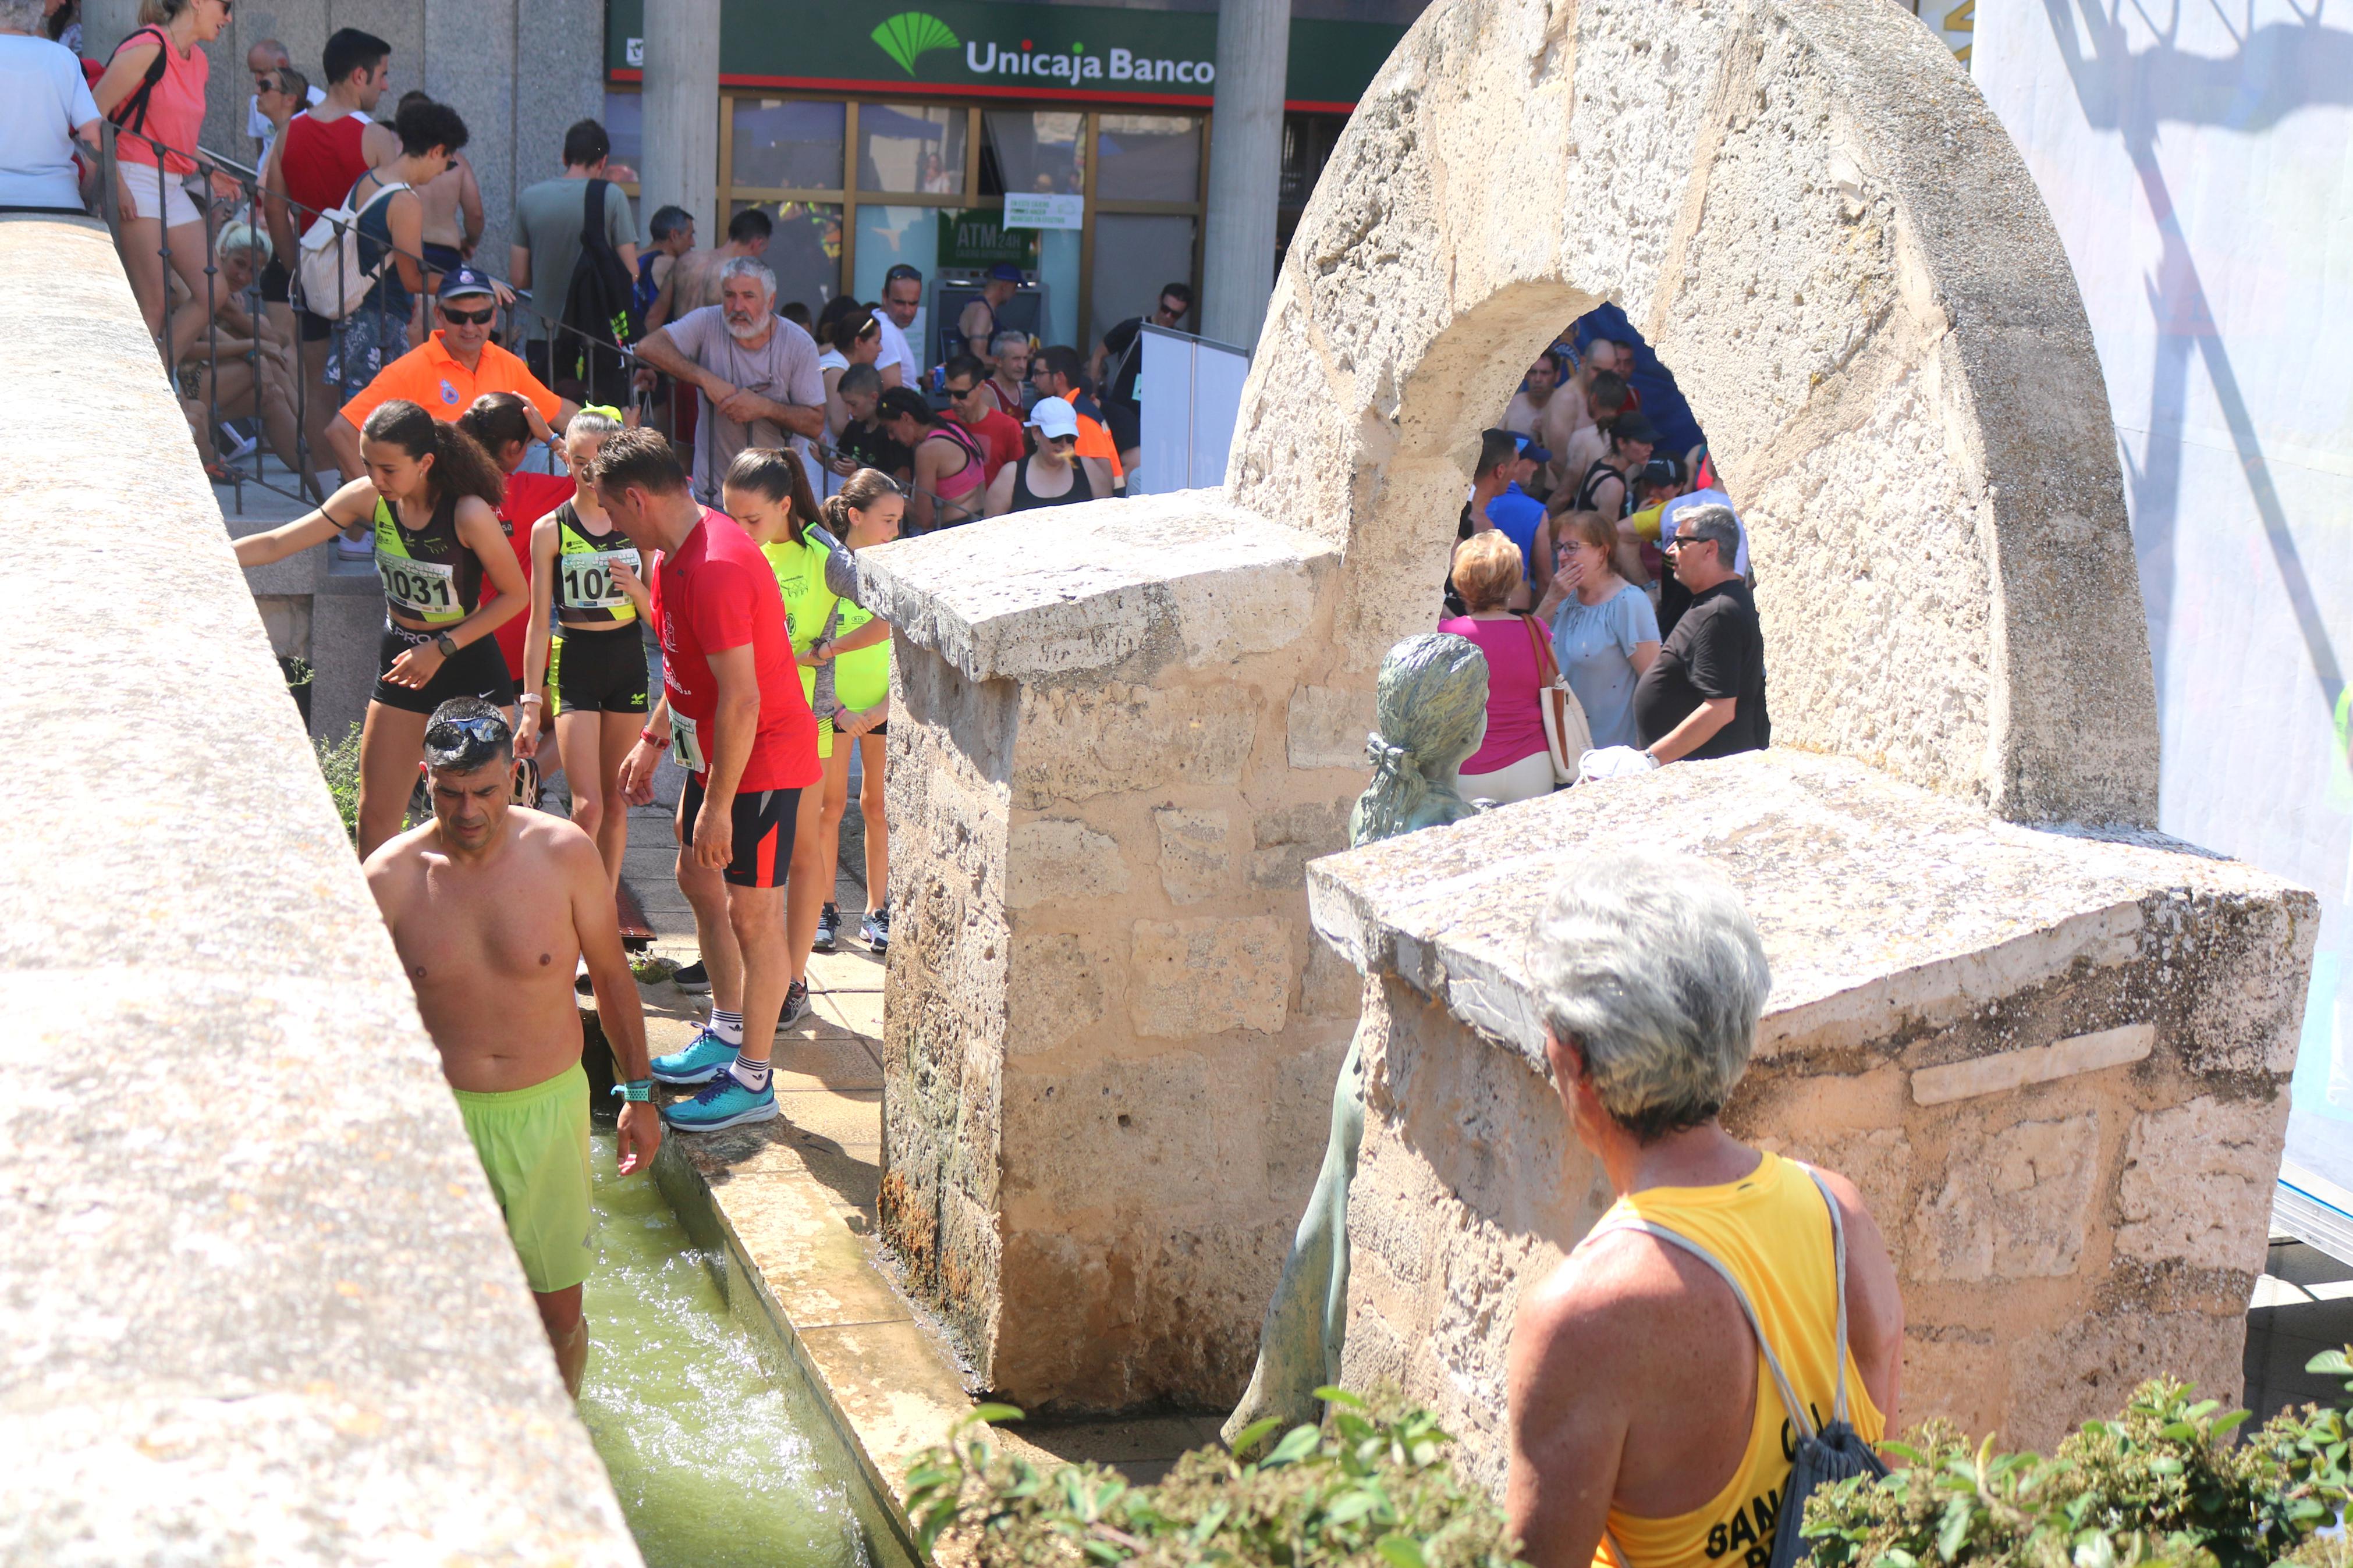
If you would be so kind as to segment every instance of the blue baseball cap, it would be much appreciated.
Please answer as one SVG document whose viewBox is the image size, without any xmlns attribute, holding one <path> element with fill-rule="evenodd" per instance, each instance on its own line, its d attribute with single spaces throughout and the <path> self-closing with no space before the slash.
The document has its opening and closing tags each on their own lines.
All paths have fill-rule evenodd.
<svg viewBox="0 0 2353 1568">
<path fill-rule="evenodd" d="M 991 280 L 1014 282 L 1018 284 L 1024 281 L 1024 274 L 1019 268 L 1009 263 L 1000 262 L 989 267 L 987 276 Z"/>
<path fill-rule="evenodd" d="M 462 265 L 442 275 L 437 296 L 441 301 L 473 295 L 495 295 L 495 287 L 488 277 L 469 266 Z"/>
<path fill-rule="evenodd" d="M 1518 433 L 1514 433 L 1518 445 L 1518 455 L 1526 460 L 1541 465 L 1548 464 L 1552 459 L 1552 453 L 1547 449 L 1536 445 L 1531 437 Z"/>
</svg>

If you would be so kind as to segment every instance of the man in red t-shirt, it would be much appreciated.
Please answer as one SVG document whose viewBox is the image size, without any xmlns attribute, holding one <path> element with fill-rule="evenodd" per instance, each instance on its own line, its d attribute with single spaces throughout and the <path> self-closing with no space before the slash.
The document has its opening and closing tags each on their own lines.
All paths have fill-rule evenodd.
<svg viewBox="0 0 2353 1568">
<path fill-rule="evenodd" d="M 665 1121 L 682 1131 L 709 1131 L 777 1116 L 768 1063 L 775 1029 L 807 1007 L 806 986 L 793 979 L 783 916 L 799 793 L 821 780 L 817 726 L 802 690 L 775 574 L 744 529 L 691 500 L 685 473 L 666 437 L 639 427 L 607 437 L 596 459 L 594 480 L 609 518 L 643 552 L 660 551 L 649 585 L 652 624 L 663 651 L 663 695 L 620 770 L 621 793 L 634 805 L 650 802 L 652 768 L 674 739 L 691 776 L 680 803 L 678 882 L 693 908 L 715 1008 L 711 1024 L 687 1050 L 655 1058 L 651 1074 L 662 1082 L 702 1085 L 694 1098 L 664 1108 Z"/>
<path fill-rule="evenodd" d="M 993 482 L 999 470 L 1027 455 L 1022 424 L 1001 411 L 987 389 L 989 370 L 972 355 L 959 355 L 948 361 L 944 370 L 943 388 L 949 400 L 949 411 L 979 443 L 984 453 L 984 484 Z"/>
</svg>

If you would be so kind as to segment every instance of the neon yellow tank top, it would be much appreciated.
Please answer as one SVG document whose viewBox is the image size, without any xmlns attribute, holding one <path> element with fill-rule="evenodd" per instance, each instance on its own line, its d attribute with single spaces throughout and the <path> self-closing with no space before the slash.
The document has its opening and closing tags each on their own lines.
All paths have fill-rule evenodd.
<svg viewBox="0 0 2353 1568">
<path fill-rule="evenodd" d="M 776 579 L 786 617 L 789 641 L 797 662 L 805 700 L 814 701 L 818 669 L 807 657 L 822 636 L 839 599 L 826 585 L 824 567 L 830 552 L 814 541 L 797 543 L 786 538 L 760 546 Z M 818 721 L 819 756 L 831 757 L 834 730 L 829 717 Z"/>
<path fill-rule="evenodd" d="M 1841 1325 L 1841 1268 L 1828 1198 L 1807 1167 L 1767 1152 L 1756 1171 L 1739 1182 L 1707 1187 L 1653 1187 L 1622 1197 L 1597 1224 L 1588 1240 L 1612 1230 L 1661 1228 L 1694 1243 L 1719 1262 L 1751 1306 L 1755 1323 L 1817 1431 L 1838 1415 L 1842 1371 L 1845 1417 L 1868 1443 L 1879 1443 L 1886 1424 L 1864 1385 L 1852 1352 L 1833 1361 Z M 1780 1493 L 1791 1469 L 1795 1440 L 1770 1359 L 1759 1347 L 1751 1429 L 1740 1464 L 1718 1494 L 1700 1509 L 1670 1518 L 1643 1518 L 1611 1508 L 1595 1568 L 1763 1568 L 1770 1557 Z"/>
</svg>

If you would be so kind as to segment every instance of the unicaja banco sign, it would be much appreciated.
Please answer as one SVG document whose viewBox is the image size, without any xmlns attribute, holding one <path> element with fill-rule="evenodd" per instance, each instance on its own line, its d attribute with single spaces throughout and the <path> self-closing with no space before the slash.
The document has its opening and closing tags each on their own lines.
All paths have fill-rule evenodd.
<svg viewBox="0 0 2353 1568">
<path fill-rule="evenodd" d="M 1091 81 L 1211 85 L 1214 80 L 1214 60 L 1150 55 L 1117 44 L 1091 51 L 1083 39 L 1072 39 L 1066 47 L 1040 48 L 1024 13 L 1015 12 L 1005 40 L 960 39 L 947 23 L 928 12 L 908 11 L 892 16 L 871 31 L 872 41 L 913 79 L 922 57 L 934 51 L 962 48 L 965 70 L 975 78 L 1048 79 L 1073 85 Z"/>
<path fill-rule="evenodd" d="M 956 0 L 917 0 L 920 7 L 884 12 L 805 0 L 722 0 L 721 80 L 728 85 L 948 94 L 962 90 L 997 97 L 1103 101 L 1133 100 L 1208 105 L 1215 89 L 1216 14 Z M 1404 31 L 1399 27 L 1366 24 L 1294 20 L 1285 100 L 1293 107 L 1345 109 L 1355 102 Z M 616 81 L 639 76 L 646 0 L 609 0 L 609 68 Z"/>
</svg>

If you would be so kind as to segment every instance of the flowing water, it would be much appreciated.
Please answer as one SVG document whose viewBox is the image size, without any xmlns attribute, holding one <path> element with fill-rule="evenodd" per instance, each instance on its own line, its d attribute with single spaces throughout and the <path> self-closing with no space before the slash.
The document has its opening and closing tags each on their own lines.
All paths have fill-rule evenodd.
<svg viewBox="0 0 2353 1568">
<path fill-rule="evenodd" d="M 903 1568 L 895 1552 L 878 1563 L 854 1503 L 864 1484 L 849 1452 L 790 1361 L 771 1349 L 785 1375 L 774 1378 L 763 1366 L 753 1334 L 732 1315 L 707 1252 L 700 1250 L 650 1177 L 617 1178 L 613 1133 L 600 1125 L 593 1136 L 600 1258 L 584 1293 L 593 1344 L 579 1405 L 649 1568 Z"/>
</svg>

